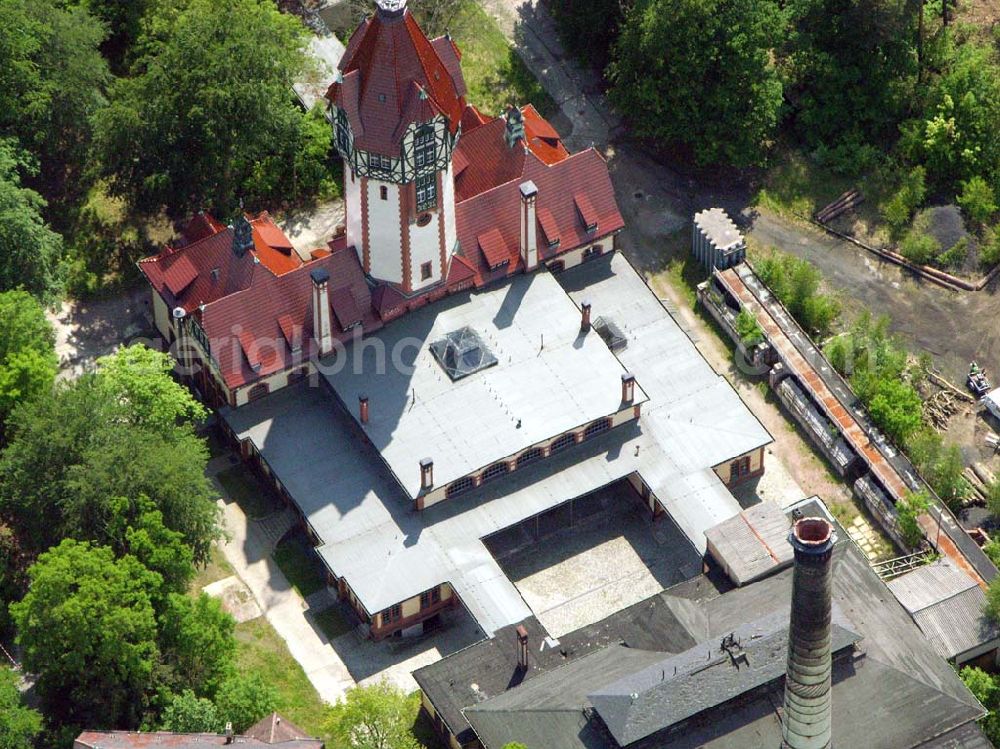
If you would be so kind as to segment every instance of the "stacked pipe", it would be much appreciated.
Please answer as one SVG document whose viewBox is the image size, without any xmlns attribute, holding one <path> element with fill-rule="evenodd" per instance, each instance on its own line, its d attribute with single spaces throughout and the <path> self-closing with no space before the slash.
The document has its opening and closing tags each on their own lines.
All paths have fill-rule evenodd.
<svg viewBox="0 0 1000 749">
<path fill-rule="evenodd" d="M 782 749 L 829 749 L 832 745 L 832 680 L 831 625 L 832 593 L 831 559 L 835 538 L 831 525 L 822 518 L 807 518 L 796 521 L 789 535 L 795 558 L 786 678 L 782 724 Z"/>
</svg>

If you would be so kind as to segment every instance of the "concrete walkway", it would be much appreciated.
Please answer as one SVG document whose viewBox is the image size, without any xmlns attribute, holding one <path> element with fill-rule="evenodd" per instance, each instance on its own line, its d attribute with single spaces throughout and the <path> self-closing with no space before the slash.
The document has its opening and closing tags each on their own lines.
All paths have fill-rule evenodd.
<svg viewBox="0 0 1000 749">
<path fill-rule="evenodd" d="M 253 520 L 249 519 L 236 502 L 220 500 L 219 505 L 223 513 L 223 523 L 230 539 L 220 545 L 227 560 L 252 593 L 267 620 L 286 643 L 292 655 L 300 664 L 321 698 L 331 703 L 338 701 L 355 682 L 344 663 L 324 635 L 313 628 L 304 614 L 308 607 L 300 595 L 295 591 L 271 556 L 273 544 Z"/>
</svg>

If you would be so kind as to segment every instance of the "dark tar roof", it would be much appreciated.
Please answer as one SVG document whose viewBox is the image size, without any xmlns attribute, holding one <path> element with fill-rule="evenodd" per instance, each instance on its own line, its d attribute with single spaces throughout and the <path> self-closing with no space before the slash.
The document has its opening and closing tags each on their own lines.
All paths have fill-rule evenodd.
<svg viewBox="0 0 1000 749">
<path fill-rule="evenodd" d="M 415 672 L 415 679 L 462 744 L 476 737 L 465 715 L 474 721 L 480 739 L 488 749 L 498 749 L 510 740 L 551 749 L 603 749 L 618 746 L 588 699 L 596 680 L 606 685 L 625 675 L 603 667 L 613 654 L 629 649 L 627 673 L 637 674 L 652 664 L 651 657 L 638 651 L 656 651 L 660 659 L 738 630 L 742 623 L 776 615 L 788 618 L 792 570 L 786 570 L 738 589 L 730 589 L 717 570 L 676 586 L 594 624 L 566 635 L 553 648 L 543 643 L 547 634 L 534 617 L 523 622 L 529 633 L 529 667 L 523 675 L 517 671 L 514 626 L 498 630 L 496 636 Z M 839 746 L 899 749 L 922 746 L 974 721 L 984 712 L 948 664 L 939 656 L 851 542 L 841 540 L 835 551 L 834 603 L 855 631 L 864 638 L 854 656 L 838 659 L 834 671 L 834 734 Z M 708 747 L 712 749 L 779 746 L 781 737 L 778 712 L 782 699 L 780 676 L 767 686 L 749 692 L 719 709 L 711 709 L 715 699 L 705 695 L 700 711 L 680 725 L 629 744 L 629 749 Z M 580 672 L 560 671 L 572 677 L 539 680 L 538 689 L 551 682 L 549 695 L 535 694 L 529 710 L 513 704 L 510 710 L 490 710 L 504 705 L 491 699 L 512 689 L 508 701 L 521 702 L 515 695 L 542 675 L 572 665 Z M 978 747 L 975 730 L 957 743 L 927 744 L 931 746 Z"/>
</svg>

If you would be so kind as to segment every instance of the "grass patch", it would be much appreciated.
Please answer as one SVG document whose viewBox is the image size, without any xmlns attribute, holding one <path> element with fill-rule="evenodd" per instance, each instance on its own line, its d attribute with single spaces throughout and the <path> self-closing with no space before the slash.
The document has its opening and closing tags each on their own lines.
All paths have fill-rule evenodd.
<svg viewBox="0 0 1000 749">
<path fill-rule="evenodd" d="M 212 544 L 210 551 L 210 559 L 205 567 L 196 570 L 196 574 L 191 583 L 191 594 L 197 596 L 205 586 L 217 581 L 231 576 L 235 574 L 234 570 L 225 558 L 221 548 L 216 544 Z"/>
<path fill-rule="evenodd" d="M 495 22 L 475 0 L 463 0 L 450 25 L 450 31 L 462 53 L 461 65 L 468 90 L 467 101 L 477 107 L 486 115 L 493 116 L 500 114 L 507 105 L 532 103 L 541 114 L 547 117 L 556 113 L 557 108 L 554 102 L 508 42 Z"/>
<path fill-rule="evenodd" d="M 304 598 L 323 587 L 325 582 L 314 553 L 309 547 L 303 536 L 299 533 L 294 533 L 284 538 L 277 546 L 273 554 L 273 558 L 289 582 L 300 594 Z"/>
<path fill-rule="evenodd" d="M 217 479 L 222 486 L 228 498 L 233 499 L 250 518 L 260 518 L 278 509 L 268 491 L 244 465 L 238 464 L 217 474 Z"/>
<path fill-rule="evenodd" d="M 275 688 L 278 694 L 277 711 L 311 735 L 327 741 L 327 746 L 333 746 L 331 737 L 325 733 L 324 728 L 327 707 L 298 663 L 290 653 L 286 644 L 263 616 L 253 620 L 237 625 L 235 634 L 238 642 L 237 667 L 241 673 L 257 672 Z"/>
<path fill-rule="evenodd" d="M 312 619 L 327 638 L 331 641 L 336 638 L 351 631 L 352 627 L 351 623 L 343 614 L 338 605 L 333 605 L 315 614 L 311 614 Z"/>
<path fill-rule="evenodd" d="M 799 151 L 790 150 L 782 153 L 766 174 L 761 187 L 753 201 L 755 205 L 787 217 L 808 217 L 835 199 L 844 192 L 857 184 L 857 179 L 837 175 L 813 163 Z"/>
</svg>

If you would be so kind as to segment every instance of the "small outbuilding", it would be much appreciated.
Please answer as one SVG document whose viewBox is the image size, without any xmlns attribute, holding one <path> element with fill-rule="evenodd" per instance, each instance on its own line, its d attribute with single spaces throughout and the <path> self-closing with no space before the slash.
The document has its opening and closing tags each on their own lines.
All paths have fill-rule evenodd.
<svg viewBox="0 0 1000 749">
<path fill-rule="evenodd" d="M 693 224 L 692 251 L 697 260 L 707 269 L 726 269 L 746 260 L 746 241 L 736 225 L 722 208 L 711 208 L 695 214 Z"/>
</svg>

